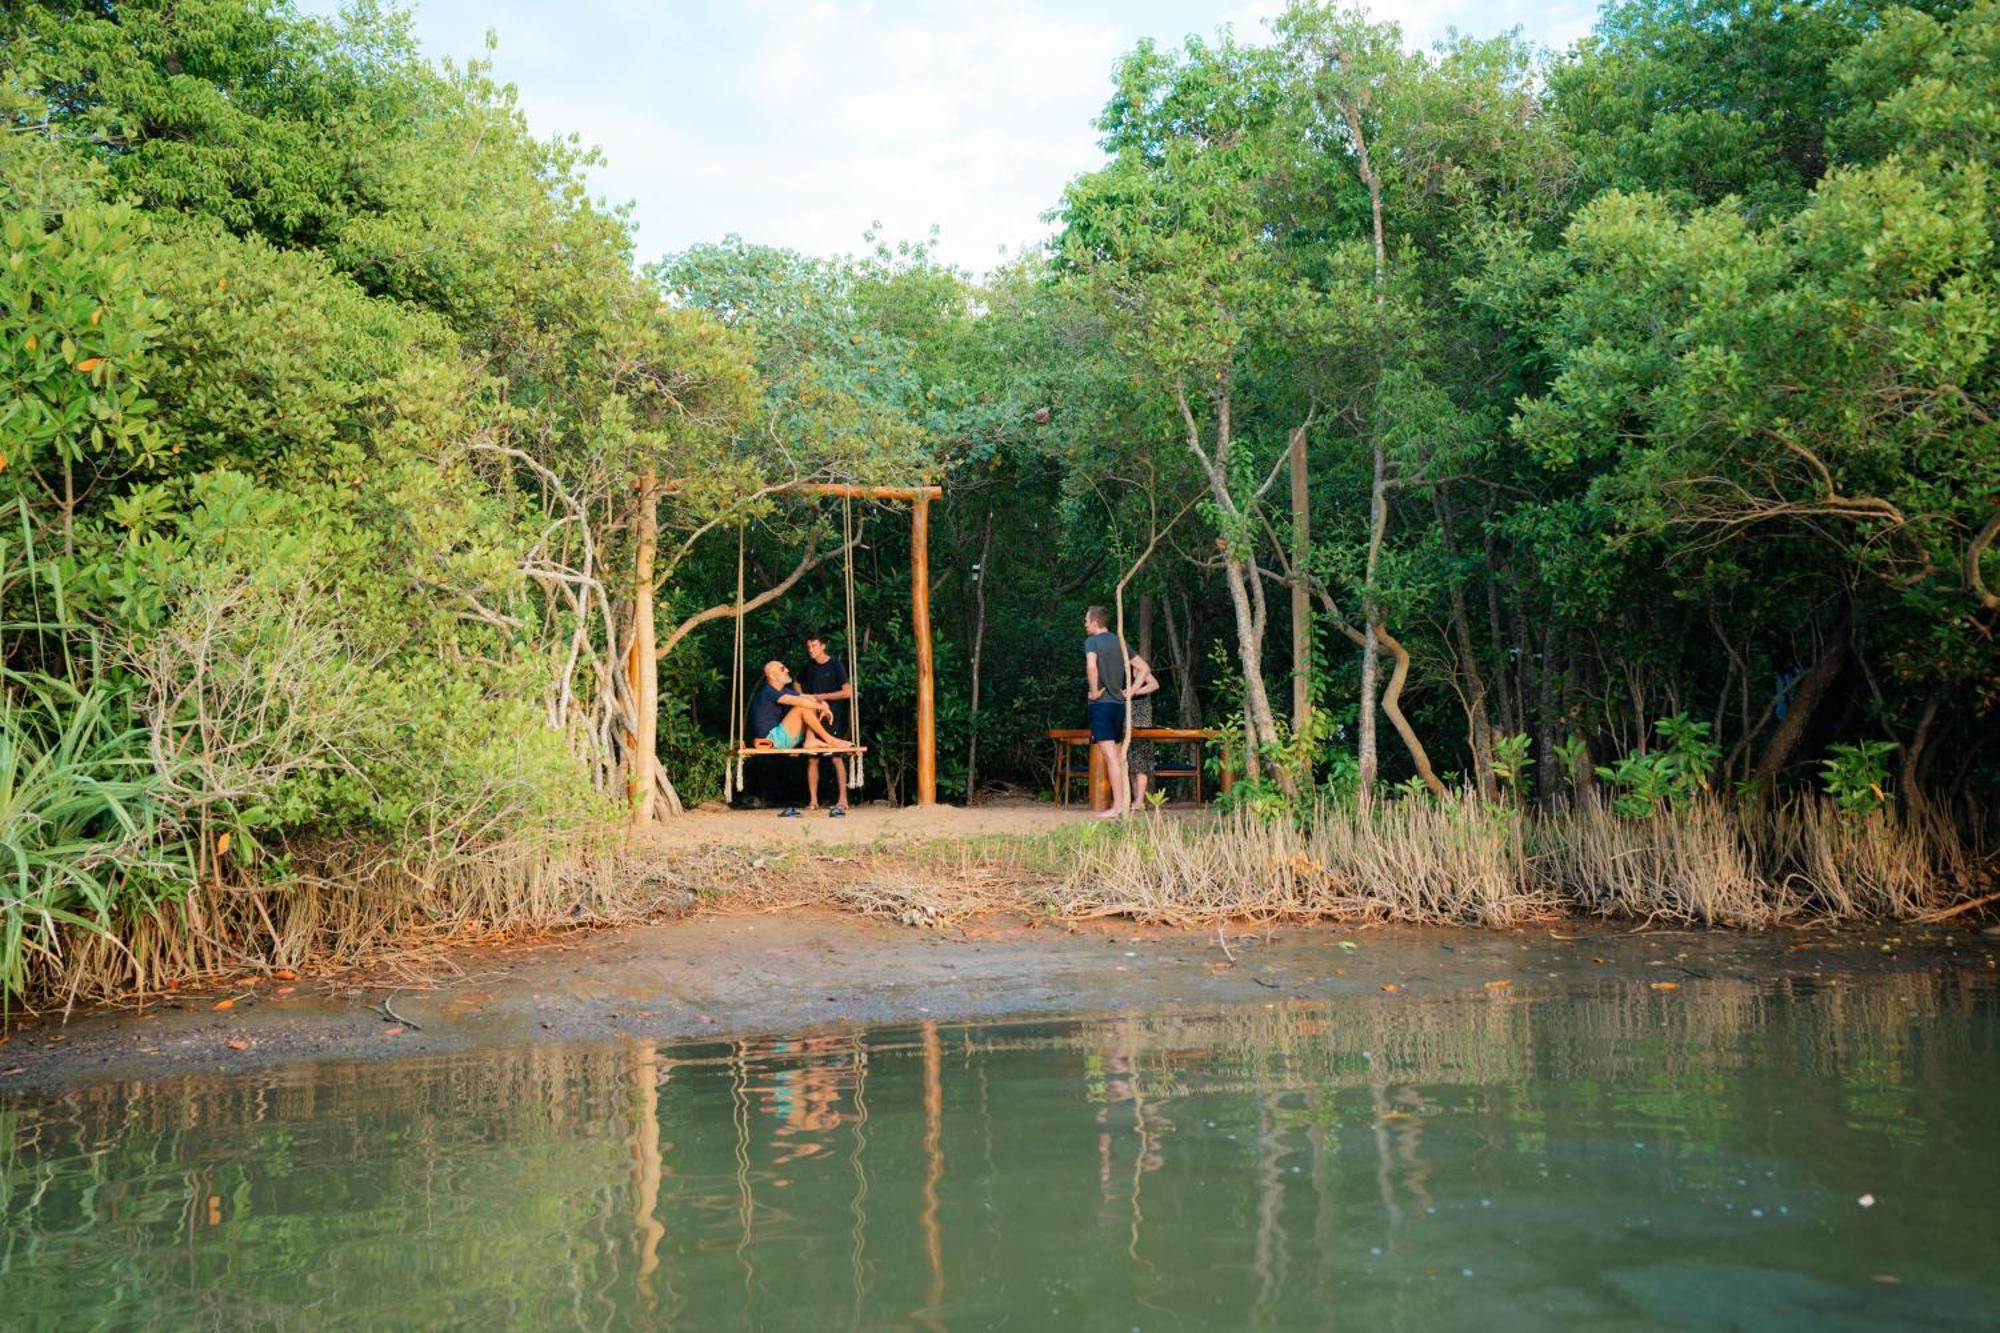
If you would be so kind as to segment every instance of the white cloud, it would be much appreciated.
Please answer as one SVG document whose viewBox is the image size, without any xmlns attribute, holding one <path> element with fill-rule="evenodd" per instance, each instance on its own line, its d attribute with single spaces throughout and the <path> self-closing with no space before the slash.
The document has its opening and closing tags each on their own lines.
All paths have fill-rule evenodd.
<svg viewBox="0 0 2000 1333">
<path fill-rule="evenodd" d="M 938 224 L 946 257 L 975 270 L 1046 232 L 1039 215 L 1057 202 L 1065 181 L 1099 161 L 1091 121 L 1104 103 L 1115 58 L 1146 34 L 1168 41 L 1231 23 L 1240 39 L 1260 40 L 1283 0 L 1113 0 L 1068 5 L 1059 0 L 882 0 L 753 0 L 733 6 L 682 0 L 574 0 L 560 7 L 528 0 L 427 0 L 418 13 L 418 34 L 433 55 L 477 54 L 488 26 L 500 33 L 497 72 L 519 85 L 522 108 L 541 135 L 575 131 L 608 154 L 592 183 L 613 202 L 634 201 L 642 258 L 732 232 L 812 252 L 854 251 L 865 227 L 878 218 L 889 238 L 919 237 Z M 1398 19 L 1412 42 L 1429 43 L 1452 22 L 1485 32 L 1528 18 L 1532 34 L 1556 44 L 1581 33 L 1594 10 L 1583 0 L 1527 8 L 1523 0 L 1498 0 L 1477 10 L 1465 0 L 1396 0 L 1375 6 L 1377 16 Z M 304 0 L 306 9 L 331 10 L 338 0 Z"/>
</svg>

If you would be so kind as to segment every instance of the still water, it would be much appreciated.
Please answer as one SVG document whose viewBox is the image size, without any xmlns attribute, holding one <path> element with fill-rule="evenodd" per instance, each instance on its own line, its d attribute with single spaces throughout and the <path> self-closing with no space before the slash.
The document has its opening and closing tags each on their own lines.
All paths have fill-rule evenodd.
<svg viewBox="0 0 2000 1333">
<path fill-rule="evenodd" d="M 2000 1326 L 2000 992 L 1986 975 L 1848 976 L 1807 989 L 1717 979 L 1670 990 L 1617 982 L 1539 999 L 1497 986 L 1478 996 L 1424 1001 L 1404 995 L 1058 1023 L 934 1024 L 688 1045 L 531 1046 L 417 1062 L 310 1065 L 246 1076 L 100 1085 L 0 1103 L 0 1327 L 13 1328 L 1336 1328 L 1378 1330 L 1597 1328 L 1991 1329 Z"/>
</svg>

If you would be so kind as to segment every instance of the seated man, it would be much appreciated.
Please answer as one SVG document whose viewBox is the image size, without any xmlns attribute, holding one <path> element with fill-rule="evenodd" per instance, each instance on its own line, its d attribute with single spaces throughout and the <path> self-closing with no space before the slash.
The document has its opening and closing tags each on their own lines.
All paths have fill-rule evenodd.
<svg viewBox="0 0 2000 1333">
<path fill-rule="evenodd" d="M 749 708 L 749 731 L 752 744 L 767 743 L 772 749 L 787 750 L 802 747 L 810 751 L 847 751 L 855 748 L 852 744 L 832 735 L 825 724 L 833 715 L 830 704 L 809 695 L 786 690 L 794 682 L 791 674 L 781 661 L 772 660 L 763 666 L 764 680 L 751 697 Z"/>
</svg>

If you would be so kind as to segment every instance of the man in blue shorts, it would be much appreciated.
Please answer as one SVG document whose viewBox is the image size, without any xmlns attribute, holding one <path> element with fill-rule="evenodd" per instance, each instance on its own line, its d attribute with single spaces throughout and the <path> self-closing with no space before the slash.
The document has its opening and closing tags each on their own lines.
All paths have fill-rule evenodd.
<svg viewBox="0 0 2000 1333">
<path fill-rule="evenodd" d="M 826 723 L 834 716 L 829 703 L 793 689 L 793 677 L 782 662 L 774 660 L 763 665 L 764 679 L 749 701 L 749 739 L 754 746 L 762 741 L 778 751 L 799 748 L 815 752 L 852 750 L 854 745 L 831 734 Z"/>
<path fill-rule="evenodd" d="M 1130 810 L 1130 777 L 1124 756 L 1127 713 L 1125 698 L 1128 676 L 1127 657 L 1120 639 L 1110 631 L 1110 613 L 1101 605 L 1092 605 L 1085 611 L 1084 624 L 1087 636 L 1084 645 L 1087 692 L 1087 713 L 1092 743 L 1101 751 L 1113 802 L 1101 817 L 1116 819 Z"/>
</svg>

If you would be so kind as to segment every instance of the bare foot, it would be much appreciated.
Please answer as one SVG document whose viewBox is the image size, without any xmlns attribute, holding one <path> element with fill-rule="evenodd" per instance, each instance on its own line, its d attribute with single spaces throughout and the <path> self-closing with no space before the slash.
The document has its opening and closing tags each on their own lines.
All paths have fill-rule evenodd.
<svg viewBox="0 0 2000 1333">
<path fill-rule="evenodd" d="M 1126 810 L 1112 808 L 1101 812 L 1097 816 L 1097 818 L 1106 820 L 1119 818 L 1128 813 Z"/>
</svg>

